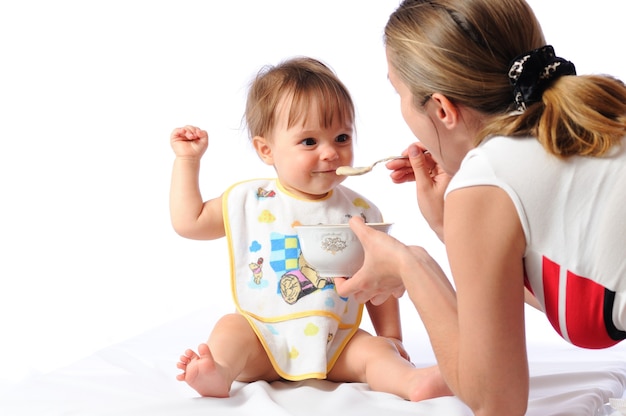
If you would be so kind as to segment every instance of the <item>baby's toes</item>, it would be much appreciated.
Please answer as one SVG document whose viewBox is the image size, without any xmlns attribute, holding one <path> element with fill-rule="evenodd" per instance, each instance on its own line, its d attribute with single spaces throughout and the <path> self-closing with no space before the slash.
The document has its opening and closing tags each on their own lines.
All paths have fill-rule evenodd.
<svg viewBox="0 0 626 416">
<path fill-rule="evenodd" d="M 189 358 L 190 360 L 192 359 L 199 358 L 199 355 L 194 351 L 190 349 L 187 349 L 185 352 L 185 356 Z"/>
</svg>

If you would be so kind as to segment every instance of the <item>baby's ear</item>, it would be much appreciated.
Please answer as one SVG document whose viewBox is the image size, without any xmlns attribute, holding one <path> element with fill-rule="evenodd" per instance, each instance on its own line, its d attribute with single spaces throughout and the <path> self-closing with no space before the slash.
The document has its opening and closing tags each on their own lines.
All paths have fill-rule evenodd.
<svg viewBox="0 0 626 416">
<path fill-rule="evenodd" d="M 269 165 L 274 165 L 272 150 L 266 138 L 260 136 L 256 136 L 252 138 L 252 142 L 253 146 L 261 160 L 265 163 Z"/>
</svg>

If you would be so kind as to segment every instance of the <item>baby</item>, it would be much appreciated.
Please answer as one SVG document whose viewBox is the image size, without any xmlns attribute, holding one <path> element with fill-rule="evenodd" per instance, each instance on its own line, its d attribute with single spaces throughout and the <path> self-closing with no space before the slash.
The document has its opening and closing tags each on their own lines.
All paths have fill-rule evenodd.
<svg viewBox="0 0 626 416">
<path fill-rule="evenodd" d="M 182 236 L 194 239 L 214 239 L 226 236 L 230 255 L 232 289 L 237 312 L 222 317 L 216 324 L 206 343 L 200 344 L 197 351 L 187 350 L 180 358 L 178 380 L 185 381 L 202 396 L 228 397 L 233 381 L 326 379 L 337 382 L 364 382 L 375 390 L 387 392 L 415 401 L 450 394 L 436 367 L 417 369 L 409 360 L 403 347 L 397 299 L 393 298 L 378 306 L 367 303 L 368 309 L 377 337 L 359 328 L 363 306 L 352 299 L 339 296 L 331 279 L 320 279 L 302 256 L 294 224 L 345 223 L 354 215 L 370 222 L 382 222 L 382 215 L 372 202 L 341 184 L 345 177 L 336 174 L 336 168 L 353 162 L 354 105 L 344 85 L 326 65 L 311 58 L 294 58 L 275 66 L 262 69 L 251 84 L 246 105 L 246 120 L 252 144 L 261 160 L 275 169 L 277 178 L 249 180 L 233 185 L 219 197 L 203 201 L 199 189 L 200 160 L 208 146 L 208 135 L 204 130 L 190 126 L 175 129 L 171 135 L 171 144 L 176 156 L 173 168 L 170 199 L 171 218 L 174 229 Z"/>
</svg>

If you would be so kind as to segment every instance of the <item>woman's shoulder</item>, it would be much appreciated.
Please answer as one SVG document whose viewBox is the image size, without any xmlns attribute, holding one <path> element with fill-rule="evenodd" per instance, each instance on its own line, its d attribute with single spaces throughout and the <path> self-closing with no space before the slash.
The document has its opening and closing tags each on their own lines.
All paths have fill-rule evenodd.
<svg viewBox="0 0 626 416">
<path fill-rule="evenodd" d="M 537 165 L 543 165 L 548 163 L 552 160 L 556 160 L 556 157 L 548 153 L 537 139 L 533 137 L 519 137 L 497 136 L 485 141 L 467 154 L 461 166 L 461 169 L 478 164 L 491 166 L 496 172 L 501 171 L 515 172 L 519 170 L 526 171 L 531 167 Z"/>
<path fill-rule="evenodd" d="M 540 143 L 534 137 L 523 137 L 517 138 L 502 136 L 496 136 L 485 141 L 475 148 L 468 152 L 463 160 L 459 169 L 452 179 L 446 191 L 446 195 L 456 189 L 472 186 L 496 186 L 506 188 L 507 184 L 519 178 L 531 179 L 534 173 L 538 173 L 550 163 L 546 159 L 550 157 L 542 148 Z"/>
<path fill-rule="evenodd" d="M 521 151 L 526 152 L 537 152 L 542 151 L 542 146 L 536 138 L 531 136 L 518 137 L 502 136 L 495 136 L 485 140 L 470 152 L 484 152 L 488 154 L 495 154 L 499 156 L 505 157 L 513 152 L 517 152 Z"/>
</svg>

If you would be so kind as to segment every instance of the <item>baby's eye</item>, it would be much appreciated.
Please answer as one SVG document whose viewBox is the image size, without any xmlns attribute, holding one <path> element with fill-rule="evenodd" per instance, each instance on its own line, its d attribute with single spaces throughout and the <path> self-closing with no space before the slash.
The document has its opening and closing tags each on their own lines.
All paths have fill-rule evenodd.
<svg viewBox="0 0 626 416">
<path fill-rule="evenodd" d="M 316 140 L 313 138 L 305 138 L 307 139 L 303 139 L 301 143 L 306 146 L 313 146 L 316 144 Z"/>
<path fill-rule="evenodd" d="M 350 136 L 346 134 L 339 134 L 341 135 L 337 136 L 336 141 L 341 143 L 346 142 L 350 140 Z"/>
</svg>

